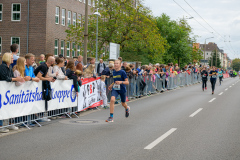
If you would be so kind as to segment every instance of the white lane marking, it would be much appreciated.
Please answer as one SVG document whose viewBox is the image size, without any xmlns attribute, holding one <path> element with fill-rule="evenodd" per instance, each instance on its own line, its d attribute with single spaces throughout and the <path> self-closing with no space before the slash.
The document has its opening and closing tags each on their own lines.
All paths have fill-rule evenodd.
<svg viewBox="0 0 240 160">
<path fill-rule="evenodd" d="M 233 86 L 228 86 L 231 88 Z"/>
<path fill-rule="evenodd" d="M 227 91 L 229 89 L 227 88 L 224 90 Z"/>
<path fill-rule="evenodd" d="M 222 92 L 218 95 L 222 95 L 224 93 Z"/>
<path fill-rule="evenodd" d="M 233 83 L 232 85 L 234 85 Z"/>
<path fill-rule="evenodd" d="M 193 117 L 200 112 L 203 108 L 199 108 L 199 109 L 189 116 L 189 117 Z"/>
<path fill-rule="evenodd" d="M 209 101 L 210 103 L 214 101 L 216 98 L 214 98 Z"/>
<path fill-rule="evenodd" d="M 156 146 L 158 144 L 170 135 L 177 130 L 177 128 L 173 128 L 171 129 L 167 132 L 154 141 L 150 144 L 143 149 L 148 149 L 149 150 Z"/>
</svg>

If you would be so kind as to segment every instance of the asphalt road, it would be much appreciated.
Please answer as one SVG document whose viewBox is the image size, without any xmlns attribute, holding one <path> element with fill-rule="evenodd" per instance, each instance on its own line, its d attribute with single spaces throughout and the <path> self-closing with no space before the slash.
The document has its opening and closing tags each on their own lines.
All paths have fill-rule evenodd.
<svg viewBox="0 0 240 160">
<path fill-rule="evenodd" d="M 128 103 L 131 109 L 130 118 L 124 118 L 124 108 L 120 106 L 115 107 L 114 119 L 114 123 L 108 123 L 104 122 L 109 115 L 109 110 L 103 110 L 85 113 L 80 118 L 55 120 L 41 127 L 36 127 L 30 130 L 0 138 L 0 160 L 25 160 L 29 159 L 40 160 L 63 160 L 67 159 L 86 160 L 188 160 L 240 160 L 240 117 L 239 94 L 240 87 L 239 79 L 225 79 L 221 87 L 217 81 L 215 94 L 211 95 L 210 85 L 208 82 L 208 90 L 203 92 L 199 84 L 152 96 Z M 85 120 L 93 120 L 97 123 L 89 123 Z"/>
</svg>

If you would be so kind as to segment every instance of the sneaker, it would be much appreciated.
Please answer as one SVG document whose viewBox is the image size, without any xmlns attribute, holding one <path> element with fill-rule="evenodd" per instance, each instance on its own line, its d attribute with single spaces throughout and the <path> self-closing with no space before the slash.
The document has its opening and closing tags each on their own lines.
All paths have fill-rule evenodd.
<svg viewBox="0 0 240 160">
<path fill-rule="evenodd" d="M 128 111 L 126 111 L 125 116 L 127 119 L 129 117 L 130 109 L 129 105 L 128 107 Z"/>
<path fill-rule="evenodd" d="M 102 107 L 105 109 L 109 109 L 111 107 L 107 106 Z"/>
<path fill-rule="evenodd" d="M 211 93 L 214 94 L 214 92 Z"/>
<path fill-rule="evenodd" d="M 108 122 L 113 122 L 113 118 L 111 117 L 110 117 L 105 121 Z"/>
<path fill-rule="evenodd" d="M 48 117 L 43 117 L 42 120 L 42 122 L 50 122 L 52 120 L 47 118 Z"/>
<path fill-rule="evenodd" d="M 205 90 L 207 90 L 207 87 L 205 87 Z"/>
<path fill-rule="evenodd" d="M 9 129 L 5 128 L 0 128 L 0 133 L 8 133 L 9 131 Z"/>
<path fill-rule="evenodd" d="M 9 126 L 8 129 L 11 130 L 18 130 L 19 128 L 13 125 L 11 126 Z"/>
<path fill-rule="evenodd" d="M 204 91 L 204 88 L 201 89 Z"/>
</svg>

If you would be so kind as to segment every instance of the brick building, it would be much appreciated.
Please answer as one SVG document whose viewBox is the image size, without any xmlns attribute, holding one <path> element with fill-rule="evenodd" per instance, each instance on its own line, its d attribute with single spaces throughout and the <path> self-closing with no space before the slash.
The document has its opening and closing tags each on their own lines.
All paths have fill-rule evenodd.
<svg viewBox="0 0 240 160">
<path fill-rule="evenodd" d="M 24 56 L 27 53 L 34 53 L 37 57 L 41 54 L 52 53 L 56 55 L 62 54 L 67 57 L 72 57 L 78 55 L 77 51 L 72 51 L 73 48 L 79 49 L 74 43 L 66 42 L 65 39 L 67 35 L 65 32 L 69 24 L 74 24 L 74 25 L 78 23 L 82 26 L 82 18 L 85 13 L 85 0 L 1 0 L 0 3 L 0 57 L 4 53 L 10 51 L 10 45 L 14 43 L 19 44 L 20 48 L 19 52 L 20 56 Z M 89 12 L 91 12 L 91 7 L 95 7 L 95 4 L 93 0 L 89 0 Z"/>
</svg>

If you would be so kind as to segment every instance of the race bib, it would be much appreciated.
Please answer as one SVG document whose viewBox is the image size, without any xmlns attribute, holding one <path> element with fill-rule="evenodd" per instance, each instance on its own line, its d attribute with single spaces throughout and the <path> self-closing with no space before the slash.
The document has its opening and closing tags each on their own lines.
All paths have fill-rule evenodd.
<svg viewBox="0 0 240 160">
<path fill-rule="evenodd" d="M 217 78 L 217 75 L 212 75 L 212 78 Z"/>
<path fill-rule="evenodd" d="M 114 84 L 113 87 L 114 90 L 120 90 L 120 84 Z"/>
<path fill-rule="evenodd" d="M 207 76 L 204 75 L 201 77 L 205 78 Z"/>
</svg>

